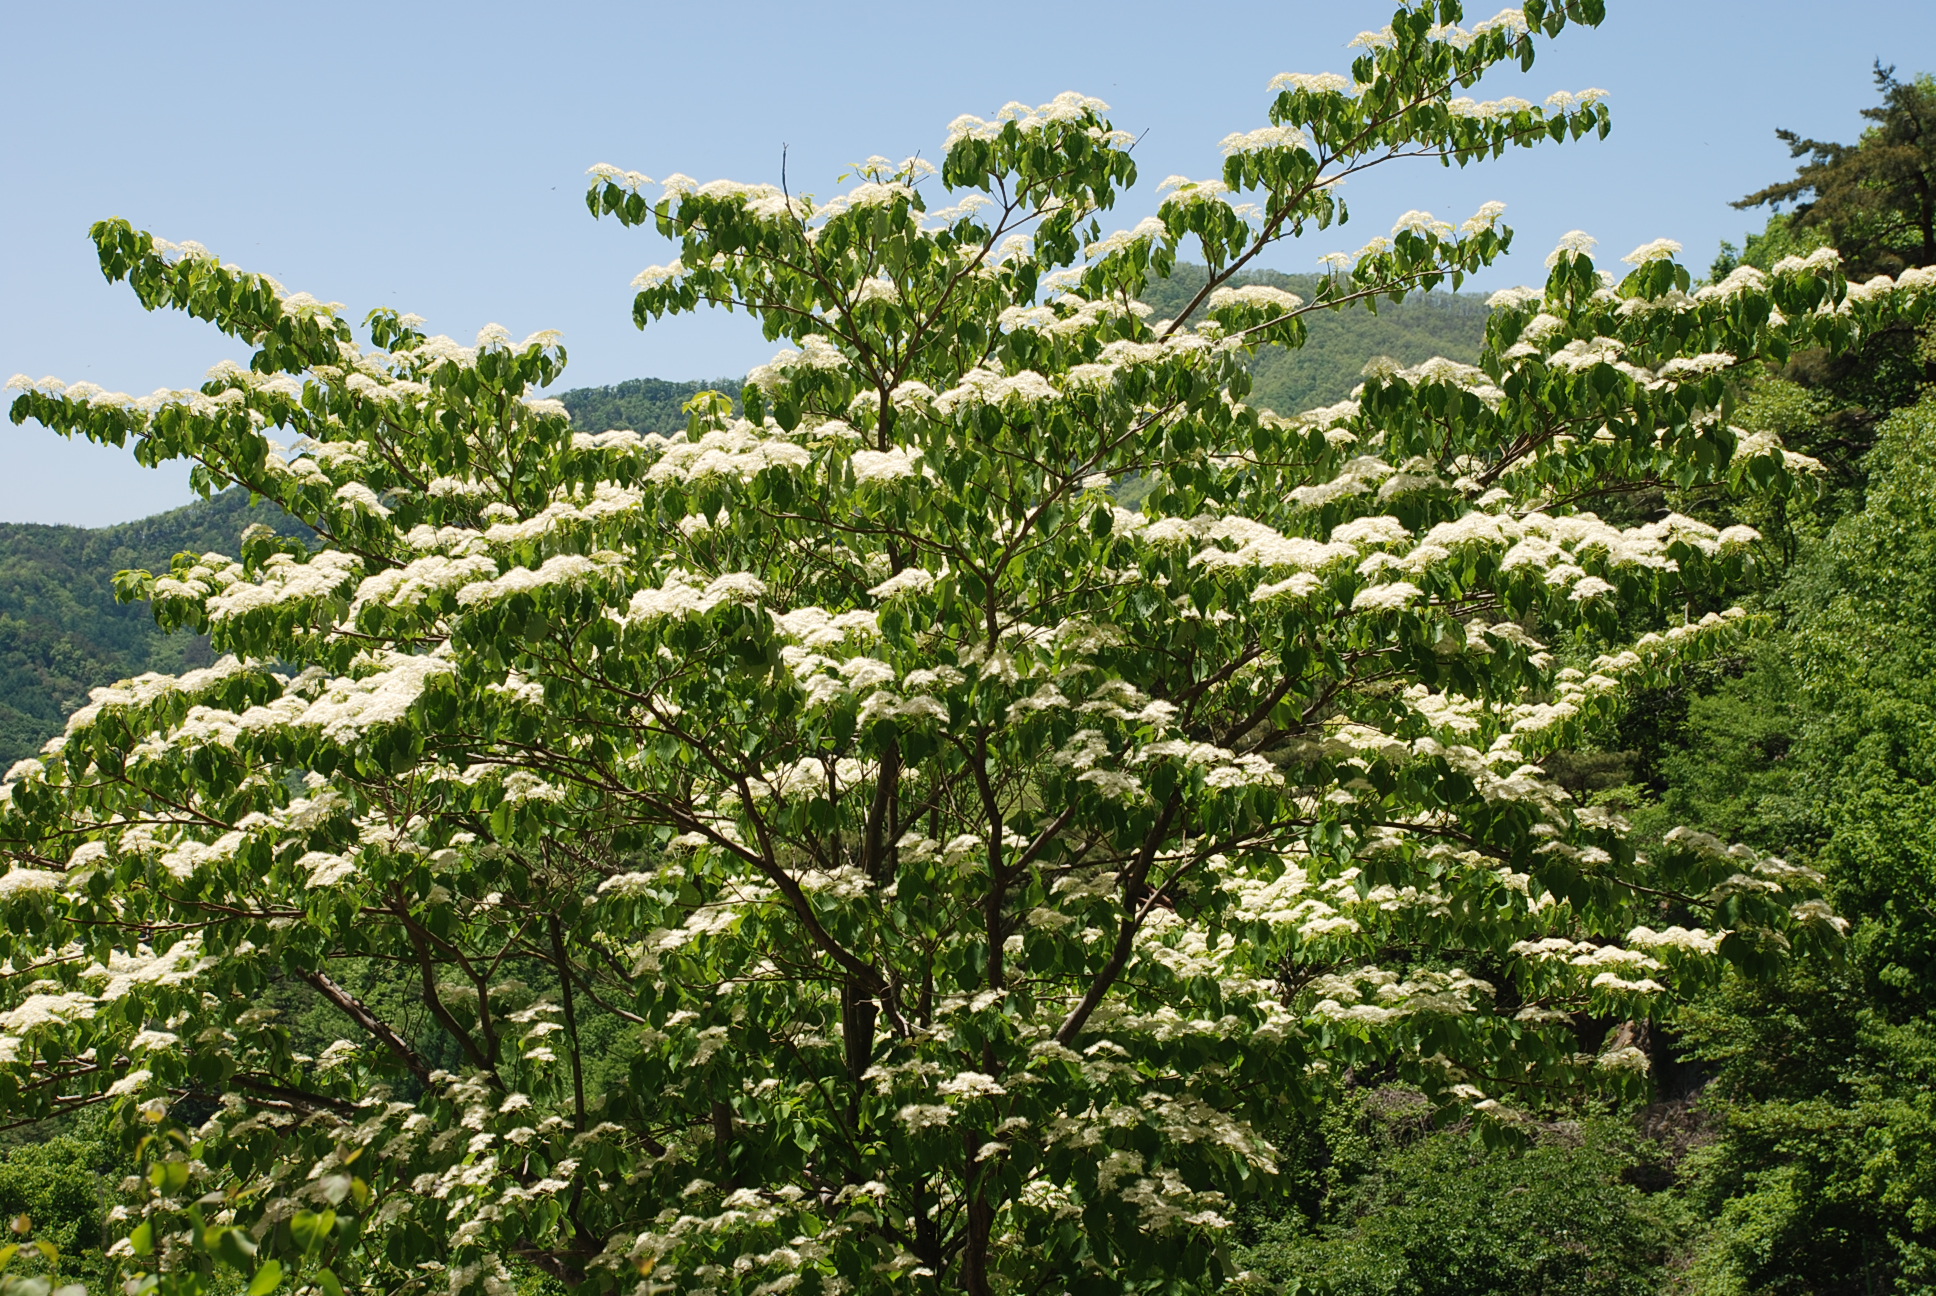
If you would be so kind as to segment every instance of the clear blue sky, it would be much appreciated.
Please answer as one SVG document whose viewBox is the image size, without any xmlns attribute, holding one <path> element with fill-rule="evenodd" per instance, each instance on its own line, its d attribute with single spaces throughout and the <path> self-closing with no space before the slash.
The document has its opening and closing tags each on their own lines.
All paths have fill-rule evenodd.
<svg viewBox="0 0 1936 1296">
<path fill-rule="evenodd" d="M 1350 37 L 1389 18 L 1391 0 L 1155 3 L 1048 0 L 967 8 L 933 3 L 466 3 L 26 4 L 7 5 L 8 68 L 0 83 L 0 227 L 11 253 L 0 270 L 0 375 L 23 371 L 135 392 L 197 384 L 209 363 L 241 352 L 202 323 L 142 312 L 127 289 L 102 282 L 84 235 L 90 221 L 112 214 L 353 308 L 394 305 L 465 341 L 483 324 L 562 329 L 573 361 L 564 385 L 741 374 L 772 351 L 742 316 L 663 322 L 642 335 L 629 322 L 631 275 L 670 256 L 654 236 L 591 220 L 581 203 L 585 167 L 602 161 L 655 174 L 775 181 L 784 145 L 792 187 L 827 193 L 845 164 L 871 154 L 936 156 L 950 118 L 1074 88 L 1110 101 L 1117 126 L 1146 134 L 1137 152 L 1144 186 L 1106 225 L 1134 223 L 1167 174 L 1215 175 L 1221 136 L 1265 124 L 1266 82 L 1279 71 L 1346 70 Z M 1528 74 L 1497 74 L 1486 91 L 1542 99 L 1554 89 L 1607 88 L 1616 125 L 1609 140 L 1540 148 L 1460 173 L 1420 163 L 1351 184 L 1352 228 L 1278 251 L 1276 268 L 1308 271 L 1323 252 L 1356 246 L 1409 207 L 1459 219 L 1488 198 L 1506 202 L 1520 251 L 1483 286 L 1540 279 L 1540 261 L 1562 232 L 1584 227 L 1612 258 L 1655 236 L 1680 238 L 1697 267 L 1761 218 L 1726 203 L 1791 171 L 1776 125 L 1827 138 L 1853 138 L 1877 56 L 1908 73 L 1936 70 L 1936 5 L 1924 0 L 1611 0 L 1605 26 L 1567 32 Z M 126 452 L 65 443 L 38 426 L 0 423 L 0 520 L 100 524 L 130 519 L 189 500 L 185 469 L 141 470 Z"/>
</svg>

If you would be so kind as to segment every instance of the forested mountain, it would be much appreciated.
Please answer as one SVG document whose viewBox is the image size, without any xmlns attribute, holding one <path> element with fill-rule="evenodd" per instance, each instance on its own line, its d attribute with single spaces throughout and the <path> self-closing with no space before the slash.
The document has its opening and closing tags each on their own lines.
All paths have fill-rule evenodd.
<svg viewBox="0 0 1936 1296">
<path fill-rule="evenodd" d="M 163 635 L 155 625 L 146 604 L 117 604 L 113 576 L 123 569 L 165 569 L 176 552 L 232 551 L 243 528 L 259 521 L 288 534 L 301 534 L 302 525 L 268 503 L 251 504 L 245 491 L 230 493 L 126 524 L 96 529 L 16 523 L 0 524 L 0 764 L 9 764 L 35 751 L 62 726 L 67 713 L 86 701 L 89 689 L 150 670 L 175 672 L 211 661 L 205 640 L 189 634 Z"/>
<path fill-rule="evenodd" d="M 250 506 L 244 493 L 233 492 L 128 524 L 98 529 L 0 523 L 0 769 L 32 753 L 61 728 L 66 714 L 86 701 L 89 689 L 147 671 L 175 672 L 210 660 L 205 642 L 190 634 L 164 635 L 155 627 L 145 604 L 116 604 L 113 575 L 124 568 L 165 569 L 176 552 L 233 551 L 242 528 L 259 520 L 296 534 L 302 525 L 269 505 Z M 1383 355 L 1409 365 L 1438 354 L 1468 362 L 1477 356 L 1487 310 L 1475 296 L 1434 293 L 1372 312 L 1361 309 L 1312 316 L 1309 343 L 1295 354 L 1273 349 L 1259 356 L 1253 402 L 1286 414 L 1339 400 L 1349 393 L 1367 359 Z M 643 377 L 611 386 L 573 389 L 559 394 L 578 427 L 591 432 L 620 428 L 667 433 L 685 426 L 684 403 L 701 390 L 740 391 L 737 379 L 677 382 Z M 1148 295 L 1158 317 L 1175 313 L 1204 282 L 1203 267 L 1184 265 Z M 1315 279 L 1264 272 L 1242 278 L 1311 296 Z"/>
<path fill-rule="evenodd" d="M 669 432 L 687 425 L 683 405 L 701 390 L 718 390 L 737 397 L 741 384 L 737 379 L 679 382 L 645 378 L 626 381 L 612 386 L 581 388 L 565 391 L 558 396 L 570 412 L 575 428 L 593 432 L 624 428 L 642 432 Z"/>
<path fill-rule="evenodd" d="M 1259 354 L 1253 366 L 1254 386 L 1249 399 L 1252 404 L 1287 416 L 1341 400 L 1358 384 L 1365 362 L 1380 355 L 1410 366 L 1439 355 L 1470 364 L 1478 358 L 1488 311 L 1481 295 L 1435 291 L 1394 303 L 1383 301 L 1305 316 L 1309 332 L 1305 346 L 1295 351 L 1272 347 Z M 1158 319 L 1175 316 L 1203 286 L 1206 271 L 1201 266 L 1181 263 L 1173 274 L 1144 295 Z M 1261 271 L 1235 276 L 1230 286 L 1260 284 L 1292 292 L 1308 300 L 1315 296 L 1320 277 Z"/>
<path fill-rule="evenodd" d="M 1412 296 L 1399 303 L 1382 302 L 1307 315 L 1307 343 L 1295 352 L 1273 347 L 1257 355 L 1251 403 L 1286 415 L 1342 400 L 1358 383 L 1368 360 L 1383 356 L 1409 366 L 1438 355 L 1468 363 L 1477 360 L 1488 312 L 1481 295 L 1440 291 Z M 591 431 L 625 426 L 639 431 L 666 430 L 684 426 L 683 403 L 699 390 L 709 388 L 737 395 L 740 383 L 731 379 L 681 383 L 639 378 L 608 387 L 574 389 L 560 395 L 577 425 Z M 1185 263 L 1143 295 L 1157 319 L 1174 317 L 1203 286 L 1206 273 L 1203 266 Z M 1280 288 L 1310 300 L 1316 294 L 1319 276 L 1260 271 L 1235 276 L 1230 286 L 1257 284 Z"/>
</svg>

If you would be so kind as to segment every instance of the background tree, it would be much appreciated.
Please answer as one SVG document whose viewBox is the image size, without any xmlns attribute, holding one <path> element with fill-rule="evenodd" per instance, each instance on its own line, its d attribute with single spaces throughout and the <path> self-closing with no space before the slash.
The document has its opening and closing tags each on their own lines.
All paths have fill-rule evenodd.
<svg viewBox="0 0 1936 1296">
<path fill-rule="evenodd" d="M 1770 984 L 1733 986 L 1679 1013 L 1680 1046 L 1710 1070 L 1706 1106 L 1717 1140 L 1685 1166 L 1690 1203 L 1708 1225 L 1697 1251 L 1698 1291 L 1801 1290 L 1827 1293 L 1916 1292 L 1936 1280 L 1928 1202 L 1936 1199 L 1936 1111 L 1928 1100 L 1936 1070 L 1930 987 L 1936 966 L 1936 844 L 1929 827 L 1936 768 L 1930 747 L 1929 582 L 1936 572 L 1933 460 L 1936 408 L 1927 402 L 1891 417 L 1868 461 L 1863 504 L 1806 542 L 1787 580 L 1764 596 L 1779 630 L 1732 672 L 1692 698 L 1682 730 L 1665 748 L 1662 805 L 1638 812 L 1642 831 L 1684 821 L 1752 843 L 1781 842 L 1789 857 L 1824 871 L 1839 911 L 1854 922 L 1845 959 L 1802 964 Z"/>
<path fill-rule="evenodd" d="M 1314 1220 L 1275 1211 L 1256 1228 L 1256 1241 L 1239 1255 L 1252 1277 L 1248 1290 L 1315 1291 L 1337 1296 L 1654 1296 L 1668 1287 L 1684 1230 L 1681 1203 L 1670 1195 L 1646 1193 L 1632 1181 L 1659 1154 L 1624 1121 L 1603 1118 L 1543 1126 L 1525 1147 L 1511 1153 L 1483 1148 L 1464 1130 L 1430 1131 L 1429 1107 L 1415 1095 L 1367 1086 L 1326 1110 L 1323 1135 L 1335 1158 L 1325 1169 L 1326 1197 Z"/>
<path fill-rule="evenodd" d="M 1878 61 L 1874 74 L 1881 104 L 1860 111 L 1873 123 L 1854 145 L 1807 139 L 1785 128 L 1775 132 L 1795 157 L 1808 157 L 1792 179 L 1767 186 L 1733 204 L 1737 209 L 1795 203 L 1789 225 L 1797 231 L 1820 231 L 1826 242 L 1841 251 L 1851 272 L 1866 276 L 1936 264 L 1936 80 L 1926 75 L 1902 82 Z"/>
<path fill-rule="evenodd" d="M 1873 123 L 1852 146 L 1806 139 L 1789 130 L 1776 131 L 1795 157 L 1808 156 L 1793 179 L 1770 186 L 1733 204 L 1737 209 L 1771 205 L 1775 210 L 1762 231 L 1748 236 L 1742 249 L 1725 242 L 1711 272 L 1716 281 L 1743 263 L 1765 270 L 1783 257 L 1836 247 L 1852 275 L 1868 277 L 1936 263 L 1936 82 L 1926 73 L 1904 82 L 1878 63 L 1874 73 L 1882 103 L 1861 111 Z M 1782 377 L 1814 393 L 1813 406 L 1795 428 L 1796 447 L 1826 463 L 1835 487 L 1843 492 L 1861 487 L 1861 465 L 1889 411 L 1913 404 L 1936 379 L 1936 332 L 1906 326 L 1880 332 L 1859 347 L 1838 355 L 1806 350 L 1789 361 Z"/>
<path fill-rule="evenodd" d="M 1729 424 L 1731 371 L 1806 346 L 1843 346 L 1927 309 L 1929 275 L 1852 292 L 1827 254 L 1695 290 L 1666 242 L 1635 250 L 1624 280 L 1598 270 L 1580 233 L 1554 251 L 1546 286 L 1496 293 L 1480 363 L 1374 368 L 1356 398 L 1289 420 L 1244 405 L 1252 349 L 1301 342 L 1307 314 L 1461 281 L 1507 247 L 1496 204 L 1457 227 L 1416 211 L 1333 266 L 1311 300 L 1238 278 L 1272 245 L 1343 219 L 1337 181 L 1399 157 L 1469 160 L 1607 129 L 1596 92 L 1478 102 L 1457 93 L 1598 5 L 1530 6 L 1464 29 L 1450 0 L 1363 35 L 1351 71 L 1279 77 L 1265 127 L 1226 138 L 1219 179 L 1168 183 L 1158 216 L 1106 237 L 1096 218 L 1135 177 L 1126 136 L 1081 95 L 952 124 L 938 182 L 965 200 L 930 210 L 926 164 L 871 159 L 828 200 L 757 186 L 593 168 L 592 209 L 678 240 L 680 259 L 640 275 L 636 319 L 728 303 L 792 344 L 729 399 L 697 398 L 684 437 L 573 433 L 564 408 L 532 395 L 564 367 L 555 335 L 456 343 L 378 309 L 360 345 L 339 308 L 113 220 L 94 229 L 104 272 L 257 348 L 195 390 L 142 399 L 27 380 L 12 417 L 194 463 L 203 487 L 247 486 L 316 530 L 321 548 L 265 531 L 123 584 L 230 655 L 206 670 L 104 690 L 4 785 L 0 1101 L 19 1120 L 109 1103 L 143 1167 L 121 1254 L 133 1292 L 201 1293 L 216 1262 L 247 1271 L 256 1296 L 284 1283 L 503 1292 L 521 1263 L 577 1285 L 731 1291 L 1204 1289 L 1226 1279 L 1229 1211 L 1276 1169 L 1267 1134 L 1355 1068 L 1381 1070 L 1489 1130 L 1514 1120 L 1522 1094 L 1640 1089 L 1648 1062 L 1632 1028 L 1670 989 L 1840 941 L 1814 872 L 1694 833 L 1639 856 L 1619 814 L 1578 804 L 1537 763 L 1616 715 L 1623 695 L 1736 642 L 1747 618 L 1721 608 L 1759 540 L 1674 514 L 1614 525 L 1588 505 L 1668 486 L 1781 494 L 1808 465 Z M 1160 324 L 1138 300 L 1188 239 L 1207 269 L 1199 291 Z M 338 1016 L 344 1039 L 297 1050 L 276 996 L 296 982 Z M 1141 513 L 1118 507 L 1111 485 L 1149 482 Z"/>
</svg>

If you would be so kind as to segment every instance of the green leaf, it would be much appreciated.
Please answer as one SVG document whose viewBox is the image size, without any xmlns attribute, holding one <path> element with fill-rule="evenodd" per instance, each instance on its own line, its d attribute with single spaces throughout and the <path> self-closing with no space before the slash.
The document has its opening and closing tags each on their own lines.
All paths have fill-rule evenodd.
<svg viewBox="0 0 1936 1296">
<path fill-rule="evenodd" d="M 215 1231 L 214 1250 L 219 1257 L 240 1271 L 247 1271 L 258 1250 L 257 1244 L 245 1229 L 233 1227 Z"/>
<path fill-rule="evenodd" d="M 291 1219 L 289 1227 L 296 1243 L 307 1254 L 312 1254 L 328 1240 L 329 1233 L 334 1227 L 337 1217 L 333 1211 L 326 1210 L 321 1212 L 300 1212 Z"/>
<path fill-rule="evenodd" d="M 283 1277 L 283 1268 L 280 1262 L 274 1259 L 270 1259 L 262 1264 L 249 1283 L 246 1292 L 246 1296 L 267 1296 L 281 1284 Z"/>
</svg>

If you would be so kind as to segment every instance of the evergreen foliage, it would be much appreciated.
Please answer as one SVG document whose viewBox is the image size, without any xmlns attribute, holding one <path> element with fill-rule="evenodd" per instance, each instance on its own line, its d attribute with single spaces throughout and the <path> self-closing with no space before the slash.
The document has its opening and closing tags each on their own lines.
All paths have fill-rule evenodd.
<svg viewBox="0 0 1936 1296">
<path fill-rule="evenodd" d="M 1736 676 L 1690 703 L 1684 734 L 1664 763 L 1667 790 L 1660 819 L 1696 823 L 1786 852 L 1828 874 L 1839 911 L 1854 922 L 1846 960 L 1805 965 L 1770 987 L 1739 986 L 1688 1009 L 1679 1024 L 1684 1049 L 1713 1069 L 1709 1103 L 1721 1125 L 1720 1140 L 1691 1164 L 1691 1198 L 1710 1226 L 1698 1267 L 1706 1292 L 1920 1293 L 1936 1289 L 1936 828 L 1936 435 L 1936 400 L 1888 419 L 1867 465 L 1866 501 L 1812 541 L 1773 602 L 1783 626 Z"/>
<path fill-rule="evenodd" d="M 1737 208 L 1794 204 L 1793 226 L 1816 234 L 1842 251 L 1853 275 L 1897 274 L 1906 268 L 1936 264 L 1936 77 L 1922 75 L 1903 82 L 1877 60 L 1874 73 L 1880 103 L 1861 112 L 1870 122 L 1855 145 L 1804 138 L 1792 130 L 1776 130 L 1794 158 L 1806 158 L 1793 178 L 1770 185 L 1734 203 Z"/>
<path fill-rule="evenodd" d="M 1365 1089 L 1337 1103 L 1297 1144 L 1321 1188 L 1307 1212 L 1288 1211 L 1255 1220 L 1239 1261 L 1251 1276 L 1243 1291 L 1336 1296 L 1656 1296 L 1666 1287 L 1685 1226 L 1678 1200 L 1636 1187 L 1659 1155 L 1627 1122 L 1604 1117 L 1542 1126 L 1523 1149 L 1486 1149 L 1465 1129 L 1432 1131 L 1429 1103 L 1400 1089 Z"/>
<path fill-rule="evenodd" d="M 114 1268 L 103 1252 L 111 1240 L 106 1234 L 108 1203 L 112 1192 L 104 1177 L 115 1172 L 117 1159 L 99 1136 L 100 1121 L 77 1122 L 92 1127 L 88 1136 L 61 1135 L 41 1140 L 0 1146 L 0 1223 L 10 1227 L 0 1235 L 17 1241 L 25 1234 L 53 1249 L 51 1254 L 29 1242 L 1 1268 L 17 1285 L 23 1276 L 53 1285 L 77 1284 L 96 1294 L 109 1289 Z"/>
</svg>

